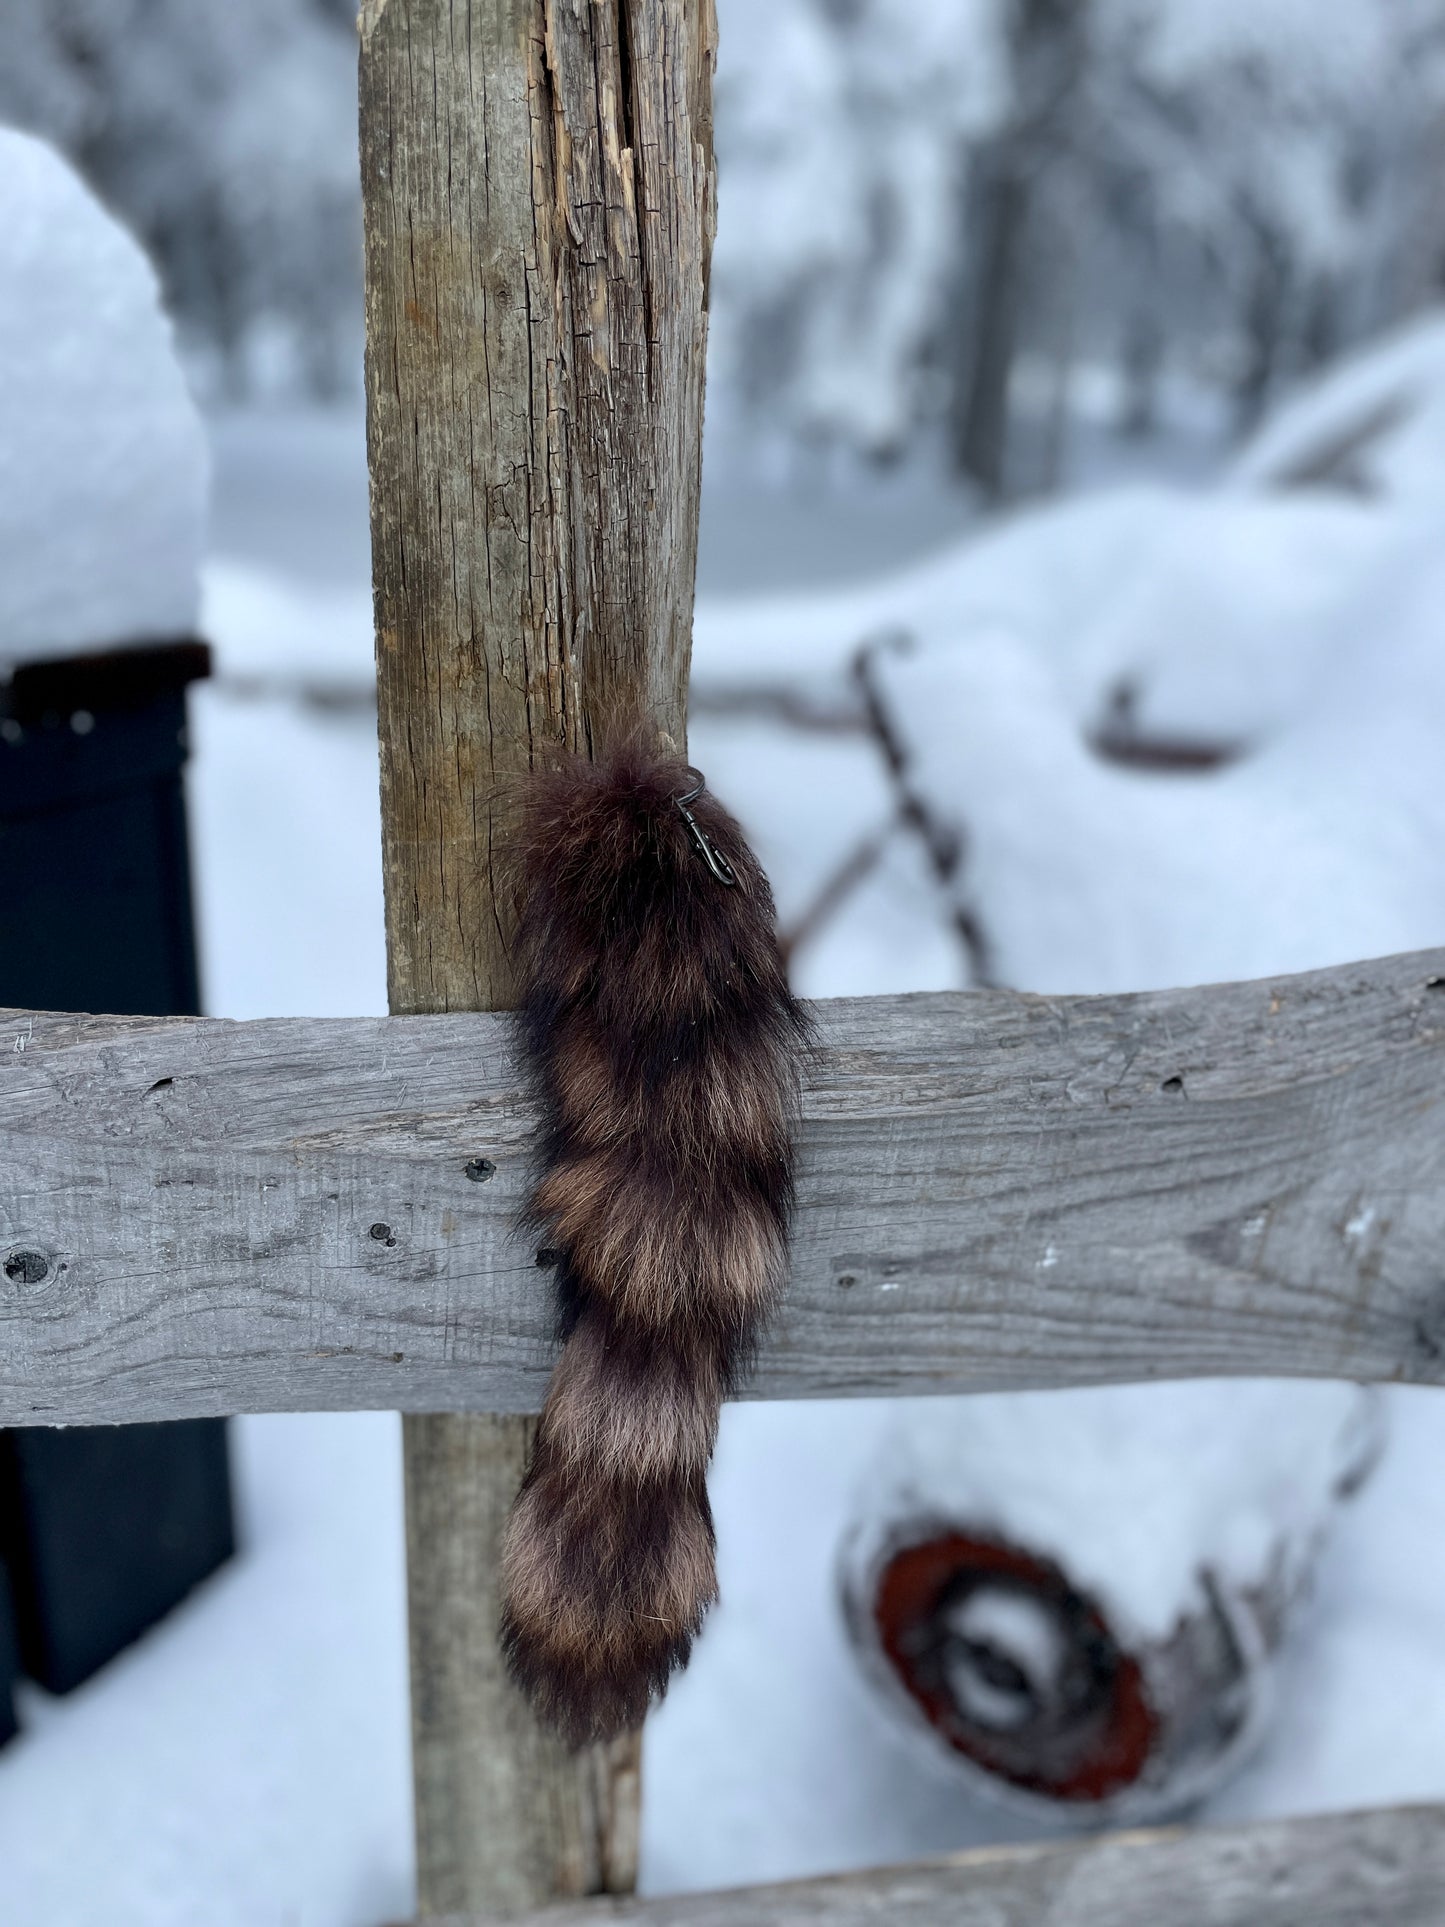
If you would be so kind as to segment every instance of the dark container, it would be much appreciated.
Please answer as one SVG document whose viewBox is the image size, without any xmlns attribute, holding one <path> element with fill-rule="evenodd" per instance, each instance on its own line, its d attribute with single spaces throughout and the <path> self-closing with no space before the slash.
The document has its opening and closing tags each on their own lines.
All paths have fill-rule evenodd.
<svg viewBox="0 0 1445 1927">
<path fill-rule="evenodd" d="M 0 945 L 0 1005 L 136 1015 L 196 1015 L 199 996 L 183 777 L 186 758 L 185 687 L 209 672 L 209 653 L 202 643 L 182 642 L 21 666 L 0 689 L 0 873 L 5 879 L 5 940 Z M 233 1532 L 224 1421 L 203 1420 L 127 1427 L 14 1429 L 0 1441 L 0 1550 L 8 1567 L 22 1668 L 53 1692 L 76 1687 L 171 1608 L 231 1553 Z"/>
<path fill-rule="evenodd" d="M 16 1735 L 18 1724 L 14 1700 L 14 1689 L 19 1667 L 18 1644 L 5 1567 L 0 1563 L 0 1747 Z"/>
<path fill-rule="evenodd" d="M 145 1015 L 197 1015 L 199 995 L 184 794 L 186 684 L 207 673 L 208 653 L 200 643 L 22 666 L 0 688 L 0 873 L 4 878 L 6 937 L 0 948 L 0 1003 L 25 1008 Z"/>
<path fill-rule="evenodd" d="M 154 1624 L 233 1552 L 233 1540 L 225 1424 L 211 1419 L 109 1427 L 12 1429 L 0 1442 L 0 1519 L 13 1593 L 22 1671 L 51 1692 L 64 1693 L 79 1685 Z"/>
</svg>

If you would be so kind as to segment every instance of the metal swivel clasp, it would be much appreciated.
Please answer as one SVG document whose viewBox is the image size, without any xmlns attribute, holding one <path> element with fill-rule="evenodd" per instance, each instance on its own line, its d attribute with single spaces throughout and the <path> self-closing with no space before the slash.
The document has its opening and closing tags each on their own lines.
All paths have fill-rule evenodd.
<svg viewBox="0 0 1445 1927">
<path fill-rule="evenodd" d="M 716 880 L 727 887 L 734 887 L 738 880 L 732 867 L 716 848 L 698 823 L 689 806 L 705 789 L 705 778 L 696 769 L 689 767 L 688 774 L 697 777 L 696 785 L 676 799 L 676 805 L 707 867 Z"/>
</svg>

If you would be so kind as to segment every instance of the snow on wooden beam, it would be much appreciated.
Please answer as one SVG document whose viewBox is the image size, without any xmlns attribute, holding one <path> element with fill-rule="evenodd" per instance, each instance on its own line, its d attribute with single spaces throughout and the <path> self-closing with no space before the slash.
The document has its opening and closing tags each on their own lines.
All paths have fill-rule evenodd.
<svg viewBox="0 0 1445 1927">
<path fill-rule="evenodd" d="M 1035 1927 L 1224 1927 L 1438 1927 L 1445 1884 L 1445 1807 L 1427 1806 L 1288 1820 L 1236 1828 L 1115 1833 L 1064 1845 L 987 1849 L 911 1866 L 764 1887 L 648 1900 L 583 1902 L 527 1915 L 519 1927 L 737 1927 Z M 431 1917 L 423 1927 L 483 1927 L 480 1921 L 457 1917 Z"/>
<path fill-rule="evenodd" d="M 808 1079 L 793 1284 L 751 1390 L 766 1397 L 920 1393 L 1214 1374 L 1284 1374 L 1445 1383 L 1445 951 L 1260 982 L 1107 998 L 1054 998 L 990 991 L 819 1004 L 820 1044 Z M 512 1229 L 525 1184 L 529 1112 L 517 1089 L 506 1017 L 491 1015 L 252 1022 L 15 1015 L 0 1018 L 0 1422 L 86 1422 L 293 1409 L 528 1410 L 539 1404 L 551 1350 L 547 1255 Z"/>
</svg>

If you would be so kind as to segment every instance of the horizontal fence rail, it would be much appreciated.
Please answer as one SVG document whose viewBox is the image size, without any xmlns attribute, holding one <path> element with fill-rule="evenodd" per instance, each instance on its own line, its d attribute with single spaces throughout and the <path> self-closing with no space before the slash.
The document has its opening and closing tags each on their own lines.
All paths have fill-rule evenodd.
<svg viewBox="0 0 1445 1927">
<path fill-rule="evenodd" d="M 1433 1806 L 1325 1816 L 1233 1828 L 1117 1833 L 1066 1845 L 980 1850 L 918 1865 L 726 1892 L 653 1899 L 585 1902 L 530 1913 L 514 1927 L 1089 1927 L 1438 1927 L 1445 1918 L 1445 1807 Z M 422 1927 L 485 1927 L 477 1918 L 441 1917 Z"/>
<path fill-rule="evenodd" d="M 792 1289 L 751 1390 L 768 1397 L 922 1393 L 1241 1373 L 1445 1382 L 1445 951 L 1244 984 L 1093 999 L 987 991 L 819 1004 L 820 1042 L 807 1081 Z M 98 1422 L 279 1409 L 529 1410 L 539 1405 L 552 1350 L 546 1256 L 512 1232 L 525 1184 L 530 1113 L 519 1091 L 507 1019 L 492 1015 L 246 1022 L 96 1018 L 12 1012 L 0 1018 L 0 1422 Z"/>
</svg>

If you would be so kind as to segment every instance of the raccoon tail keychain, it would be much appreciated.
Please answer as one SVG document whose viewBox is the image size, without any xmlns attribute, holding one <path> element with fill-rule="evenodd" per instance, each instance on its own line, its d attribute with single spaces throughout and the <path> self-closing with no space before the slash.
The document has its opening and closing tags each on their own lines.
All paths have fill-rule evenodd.
<svg viewBox="0 0 1445 1927">
<path fill-rule="evenodd" d="M 504 1532 L 501 1643 L 512 1674 L 543 1719 L 576 1744 L 635 1727 L 681 1666 L 717 1593 L 713 1529 L 705 1482 L 722 1400 L 736 1384 L 785 1285 L 798 1062 L 808 1025 L 787 987 L 768 882 L 735 820 L 707 793 L 698 772 L 637 739 L 597 766 L 577 758 L 529 780 L 515 847 L 522 903 L 516 953 L 523 1048 L 542 1123 L 529 1223 L 553 1251 L 562 1352 L 550 1382 L 528 1470 Z"/>
</svg>

